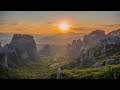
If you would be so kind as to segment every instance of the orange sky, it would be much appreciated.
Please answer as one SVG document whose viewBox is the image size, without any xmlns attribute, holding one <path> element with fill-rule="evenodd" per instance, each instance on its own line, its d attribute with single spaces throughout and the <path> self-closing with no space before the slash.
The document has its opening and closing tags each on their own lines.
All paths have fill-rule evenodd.
<svg viewBox="0 0 120 90">
<path fill-rule="evenodd" d="M 59 23 L 55 25 L 53 24 L 49 25 L 37 23 L 33 22 L 35 23 L 30 22 L 24 23 L 26 22 L 22 23 L 21 23 L 17 25 L 11 25 L 7 24 L 0 26 L 0 32 L 5 32 L 14 33 L 18 33 L 33 34 L 51 34 L 58 33 L 62 33 L 62 31 L 63 30 L 59 29 Z M 97 29 L 104 30 L 107 32 L 111 32 L 112 31 L 120 28 L 120 24 L 102 25 L 92 25 L 82 26 L 78 26 L 70 24 L 70 29 L 66 31 L 69 32 L 84 33 L 88 33 Z"/>
<path fill-rule="evenodd" d="M 103 12 L 97 11 L 94 12 L 92 11 L 87 12 L 89 11 L 84 12 L 80 11 L 73 12 L 73 11 L 68 12 L 66 11 L 46 11 L 37 11 L 31 12 L 33 11 L 27 12 L 14 11 L 4 12 L 0 11 L 0 32 L 18 33 L 33 34 L 49 34 L 60 33 L 63 31 L 58 28 L 60 24 L 60 23 L 65 22 L 69 24 L 70 25 L 70 29 L 66 32 L 86 33 L 88 33 L 97 29 L 105 30 L 106 32 L 110 32 L 113 30 L 119 29 L 120 27 L 120 12 L 113 12 L 101 11 Z M 3 13 L 5 14 L 2 14 Z"/>
</svg>

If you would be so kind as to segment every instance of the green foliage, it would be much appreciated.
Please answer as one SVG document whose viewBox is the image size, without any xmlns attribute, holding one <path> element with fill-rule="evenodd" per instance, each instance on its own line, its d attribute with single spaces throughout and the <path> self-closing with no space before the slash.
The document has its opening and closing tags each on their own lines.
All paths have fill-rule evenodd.
<svg viewBox="0 0 120 90">
<path fill-rule="evenodd" d="M 0 72 L 1 72 L 0 74 L 1 74 L 0 78 L 4 78 L 5 76 L 5 78 L 16 79 L 49 79 L 54 78 L 57 76 L 54 73 L 56 72 L 57 68 L 63 66 L 66 62 L 66 61 L 63 56 L 66 48 L 65 45 L 52 45 L 50 46 L 51 50 L 50 55 L 48 56 L 43 56 L 38 59 L 38 60 L 33 62 L 32 60 L 30 63 L 30 61 L 20 67 L 16 69 L 9 68 L 7 69 L 2 69 Z"/>
<path fill-rule="evenodd" d="M 104 65 L 105 61 L 112 59 L 119 58 L 120 58 L 120 56 L 119 51 L 118 53 L 114 53 L 107 56 L 100 60 L 96 61 L 96 64 L 100 64 L 100 63 Z"/>
<path fill-rule="evenodd" d="M 120 79 L 120 64 L 118 65 L 113 65 L 105 66 L 98 68 L 93 68 L 83 69 L 79 69 L 65 70 L 63 72 L 63 78 L 66 79 Z"/>
<path fill-rule="evenodd" d="M 11 79 L 51 79 L 56 77 L 56 75 L 54 74 L 57 70 L 58 67 L 61 67 L 62 64 L 58 64 L 57 66 L 52 67 L 50 66 L 56 63 L 62 63 L 58 60 L 59 61 L 54 61 L 55 56 L 54 58 L 52 57 L 41 57 L 38 61 L 30 62 L 26 64 L 25 64 L 22 66 L 16 69 L 9 68 L 10 75 L 9 73 L 10 80 Z"/>
<path fill-rule="evenodd" d="M 53 46 L 55 45 L 51 46 L 52 51 L 49 56 L 46 56 L 40 57 L 38 61 L 30 62 L 27 63 L 20 67 L 16 69 L 7 68 L 1 65 L 0 66 L 0 78 L 5 79 L 55 79 L 56 77 L 56 71 L 60 66 L 63 71 L 62 75 L 63 79 L 120 79 L 120 64 L 116 65 L 112 65 L 104 66 L 98 68 L 92 67 L 93 64 L 98 63 L 103 63 L 107 60 L 111 59 L 112 58 L 120 58 L 120 45 L 107 45 L 106 48 L 107 49 L 106 52 L 101 52 L 102 47 L 97 46 L 93 48 L 92 48 L 85 53 L 81 53 L 79 57 L 70 58 L 69 60 L 65 60 L 67 59 L 63 57 L 65 51 L 65 47 L 63 46 Z M 79 61 L 81 56 L 86 57 L 84 56 L 89 56 L 89 53 L 93 53 L 93 54 L 95 58 L 96 56 L 97 60 L 85 60 L 82 64 L 84 65 L 80 67 L 79 67 L 75 69 L 76 65 L 78 65 L 82 63 Z M 102 54 L 106 54 L 106 56 L 101 58 L 98 58 L 100 55 L 104 55 Z"/>
<path fill-rule="evenodd" d="M 86 53 L 88 53 L 86 54 L 93 53 L 94 56 L 97 57 L 101 54 L 101 51 L 103 47 L 98 45 L 94 47 L 89 49 L 89 51 L 88 49 Z"/>
<path fill-rule="evenodd" d="M 0 65 L 0 78 L 4 79 L 8 78 L 8 72 L 7 68 L 3 67 L 5 66 Z"/>
<path fill-rule="evenodd" d="M 10 79 L 13 74 L 10 70 L 11 69 L 9 69 L 4 66 L 0 64 L 0 79 Z"/>
<path fill-rule="evenodd" d="M 120 54 L 120 50 L 119 52 L 120 48 L 120 44 L 116 44 L 114 45 L 107 45 L 106 48 L 107 49 L 106 52 L 107 53 L 109 54 L 118 53 Z"/>
</svg>

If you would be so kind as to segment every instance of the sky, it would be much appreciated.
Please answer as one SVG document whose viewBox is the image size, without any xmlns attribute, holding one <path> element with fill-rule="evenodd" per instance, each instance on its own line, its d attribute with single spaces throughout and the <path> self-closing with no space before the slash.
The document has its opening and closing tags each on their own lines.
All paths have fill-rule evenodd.
<svg viewBox="0 0 120 90">
<path fill-rule="evenodd" d="M 63 31 L 58 28 L 59 24 L 64 22 L 70 25 L 70 27 L 68 31 L 69 32 L 84 33 L 88 33 L 97 29 L 103 30 L 106 32 L 110 32 L 112 31 L 120 28 L 120 11 L 0 11 L 0 32 L 15 33 L 35 34 L 50 34 L 59 33 Z"/>
</svg>

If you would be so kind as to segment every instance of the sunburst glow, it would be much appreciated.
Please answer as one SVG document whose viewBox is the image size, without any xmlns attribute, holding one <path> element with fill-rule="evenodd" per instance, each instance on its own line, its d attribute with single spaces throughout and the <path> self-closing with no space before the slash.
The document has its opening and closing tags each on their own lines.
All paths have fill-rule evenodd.
<svg viewBox="0 0 120 90">
<path fill-rule="evenodd" d="M 64 31 L 65 31 L 69 29 L 69 25 L 66 23 L 61 23 L 59 26 L 60 29 Z"/>
</svg>

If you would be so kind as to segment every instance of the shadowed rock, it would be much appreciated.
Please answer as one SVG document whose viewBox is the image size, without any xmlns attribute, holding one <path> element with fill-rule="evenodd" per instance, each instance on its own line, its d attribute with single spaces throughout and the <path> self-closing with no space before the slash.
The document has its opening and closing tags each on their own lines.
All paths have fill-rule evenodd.
<svg viewBox="0 0 120 90">
<path fill-rule="evenodd" d="M 2 48 L 5 55 L 4 58 L 5 62 L 6 60 L 8 65 L 10 67 L 17 67 L 21 65 L 27 61 L 32 60 L 36 60 L 37 50 L 35 41 L 33 37 L 34 36 L 27 35 L 15 34 L 12 39 L 11 43 L 7 44 Z"/>
<path fill-rule="evenodd" d="M 106 37 L 108 45 L 109 44 L 119 44 L 120 42 L 120 29 L 117 30 L 109 33 L 108 33 Z"/>
</svg>

